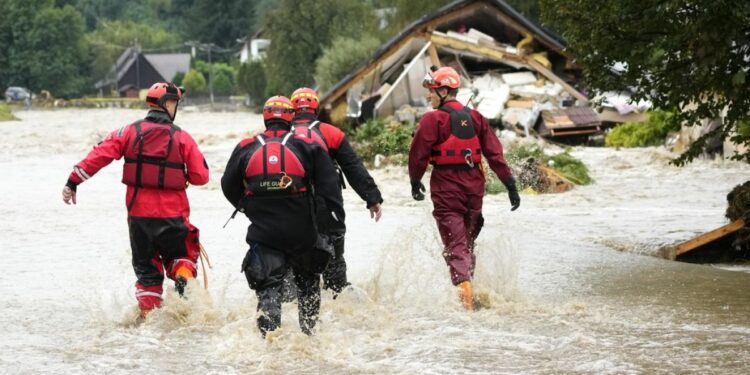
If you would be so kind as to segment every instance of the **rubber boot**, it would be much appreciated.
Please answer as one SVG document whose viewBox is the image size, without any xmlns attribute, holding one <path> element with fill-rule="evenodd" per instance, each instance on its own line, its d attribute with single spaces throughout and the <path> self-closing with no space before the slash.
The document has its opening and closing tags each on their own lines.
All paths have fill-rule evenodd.
<svg viewBox="0 0 750 375">
<path fill-rule="evenodd" d="M 261 312 L 257 319 L 257 324 L 262 336 L 265 338 L 267 332 L 274 331 L 280 326 L 281 320 L 281 302 L 279 293 L 280 285 L 261 290 L 256 292 L 258 303 L 257 310 Z"/>
<path fill-rule="evenodd" d="M 294 280 L 297 288 L 297 293 L 299 312 L 299 324 L 302 332 L 309 336 L 313 335 L 315 327 L 317 323 L 319 314 L 321 300 L 319 279 L 319 275 L 315 274 L 310 274 L 299 272 L 295 274 Z"/>
<path fill-rule="evenodd" d="M 464 281 L 457 285 L 460 291 L 460 300 L 465 309 L 469 311 L 474 311 L 475 309 L 473 297 L 472 285 L 470 281 Z"/>
<path fill-rule="evenodd" d="M 175 287 L 180 296 L 184 296 L 184 291 L 188 280 L 194 278 L 193 272 L 187 267 L 182 266 L 177 268 L 175 272 Z"/>
</svg>

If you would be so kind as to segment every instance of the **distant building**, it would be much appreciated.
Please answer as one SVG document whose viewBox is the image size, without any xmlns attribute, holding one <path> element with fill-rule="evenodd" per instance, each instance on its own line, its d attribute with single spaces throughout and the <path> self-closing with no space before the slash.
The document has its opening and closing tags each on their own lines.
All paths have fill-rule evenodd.
<svg viewBox="0 0 750 375">
<path fill-rule="evenodd" d="M 255 61 L 262 60 L 265 56 L 271 42 L 270 39 L 263 38 L 263 36 L 265 29 L 261 28 L 251 36 L 238 40 L 243 46 L 239 53 L 239 58 L 241 65 L 250 61 Z"/>
<path fill-rule="evenodd" d="M 149 88 L 154 82 L 172 82 L 178 73 L 186 73 L 190 67 L 191 55 L 186 53 L 176 54 L 144 54 L 131 47 L 124 51 L 108 74 L 106 78 L 96 83 L 95 87 L 101 91 L 106 92 L 116 91 L 122 97 L 137 97 L 138 90 Z"/>
</svg>

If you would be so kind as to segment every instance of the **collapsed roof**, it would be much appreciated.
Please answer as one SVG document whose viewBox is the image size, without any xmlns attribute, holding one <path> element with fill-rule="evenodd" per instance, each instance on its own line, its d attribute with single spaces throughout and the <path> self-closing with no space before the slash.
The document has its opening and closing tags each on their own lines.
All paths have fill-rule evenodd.
<svg viewBox="0 0 750 375">
<path fill-rule="evenodd" d="M 466 78 L 488 72 L 509 73 L 526 70 L 535 72 L 558 85 L 569 95 L 582 103 L 587 103 L 587 98 L 572 86 L 580 78 L 580 71 L 563 51 L 565 45 L 562 38 L 525 18 L 502 0 L 457 0 L 415 21 L 375 52 L 372 57 L 323 94 L 321 101 L 323 107 L 334 121 L 341 121 L 344 115 L 352 117 L 377 117 L 391 115 L 402 105 L 424 105 L 425 90 L 421 87 L 421 81 L 431 65 L 449 65 L 454 67 Z"/>
</svg>

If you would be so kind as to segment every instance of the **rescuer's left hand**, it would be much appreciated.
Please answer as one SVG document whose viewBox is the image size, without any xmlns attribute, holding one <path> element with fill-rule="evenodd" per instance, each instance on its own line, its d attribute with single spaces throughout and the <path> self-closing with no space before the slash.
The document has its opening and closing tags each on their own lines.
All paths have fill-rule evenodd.
<svg viewBox="0 0 750 375">
<path fill-rule="evenodd" d="M 411 191 L 413 199 L 419 201 L 424 200 L 425 196 L 424 194 L 426 190 L 425 186 L 420 182 L 422 181 L 411 181 Z"/>
<path fill-rule="evenodd" d="M 511 211 L 516 210 L 520 205 L 521 200 L 514 180 L 512 180 L 504 184 L 508 192 L 508 194 L 511 205 Z"/>
</svg>

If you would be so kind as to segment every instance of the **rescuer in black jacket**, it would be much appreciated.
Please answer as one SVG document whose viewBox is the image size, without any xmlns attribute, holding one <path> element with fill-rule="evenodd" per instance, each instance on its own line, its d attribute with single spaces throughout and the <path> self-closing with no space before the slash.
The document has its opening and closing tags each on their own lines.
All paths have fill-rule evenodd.
<svg viewBox="0 0 750 375">
<path fill-rule="evenodd" d="M 283 279 L 289 268 L 293 270 L 299 305 L 300 328 L 307 334 L 311 334 L 316 323 L 320 305 L 320 274 L 325 268 L 334 251 L 328 243 L 320 244 L 315 213 L 315 197 L 325 201 L 332 221 L 344 221 L 344 213 L 338 177 L 332 163 L 324 150 L 308 139 L 294 136 L 289 130 L 293 109 L 288 98 L 277 96 L 269 99 L 264 106 L 263 115 L 267 130 L 255 137 L 241 141 L 232 153 L 222 178 L 222 189 L 229 202 L 246 215 L 251 222 L 245 239 L 250 246 L 242 265 L 250 287 L 257 292 L 259 312 L 258 325 L 263 335 L 279 327 L 281 319 L 281 302 L 280 295 Z"/>
</svg>

